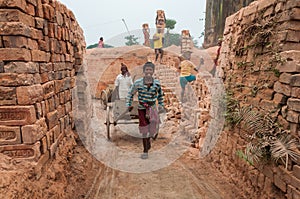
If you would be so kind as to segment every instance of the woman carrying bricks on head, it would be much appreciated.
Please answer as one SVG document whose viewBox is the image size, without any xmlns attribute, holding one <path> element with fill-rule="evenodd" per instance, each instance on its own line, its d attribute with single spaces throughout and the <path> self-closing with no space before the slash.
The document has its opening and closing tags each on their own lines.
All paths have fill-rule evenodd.
<svg viewBox="0 0 300 199">
<path fill-rule="evenodd" d="M 158 28 L 157 31 L 158 32 L 153 35 L 154 46 L 155 54 L 155 61 L 157 61 L 159 56 L 160 53 L 160 63 L 162 63 L 163 53 L 164 53 L 162 47 L 163 49 L 164 40 L 164 36 L 161 29 Z"/>
<path fill-rule="evenodd" d="M 198 68 L 190 61 L 191 53 L 189 52 L 185 52 L 179 57 L 180 61 L 181 61 L 179 66 L 180 72 L 180 85 L 182 90 L 181 91 L 181 102 L 184 102 L 184 96 L 186 84 L 189 82 L 195 81 L 196 80 L 196 76 L 192 74 L 193 69 L 194 70 L 197 72 L 198 72 Z"/>
<path fill-rule="evenodd" d="M 143 69 L 144 77 L 137 79 L 131 87 L 130 91 L 128 93 L 126 104 L 130 112 L 133 108 L 132 105 L 133 97 L 136 92 L 138 93 L 138 108 L 139 126 L 139 130 L 142 136 L 143 144 L 143 153 L 141 156 L 142 160 L 148 158 L 148 151 L 151 147 L 150 138 L 156 139 L 159 122 L 158 112 L 156 105 L 156 100 L 158 103 L 158 107 L 159 113 L 164 112 L 163 93 L 159 80 L 153 78 L 153 74 L 155 69 L 155 65 L 151 62 L 144 63 Z"/>
</svg>

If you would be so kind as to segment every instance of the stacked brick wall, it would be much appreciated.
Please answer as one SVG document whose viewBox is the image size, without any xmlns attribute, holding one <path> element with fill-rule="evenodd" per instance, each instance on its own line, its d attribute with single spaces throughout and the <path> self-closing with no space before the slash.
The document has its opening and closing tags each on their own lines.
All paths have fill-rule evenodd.
<svg viewBox="0 0 300 199">
<path fill-rule="evenodd" d="M 293 0 L 260 0 L 253 3 L 227 18 L 224 33 L 224 40 L 221 52 L 221 66 L 224 71 L 224 75 L 226 91 L 232 92 L 234 99 L 237 99 L 241 105 L 251 105 L 262 112 L 272 112 L 272 117 L 277 118 L 277 122 L 295 138 L 299 140 L 300 132 L 300 123 L 299 119 L 300 113 L 300 77 L 299 72 L 300 56 L 300 1 Z M 273 197 L 278 198 L 284 197 L 293 199 L 300 198 L 300 180 L 299 176 L 300 160 L 294 160 L 289 162 L 287 171 L 283 165 L 259 165 L 251 166 L 236 155 L 237 150 L 245 148 L 246 142 L 241 135 L 242 130 L 237 127 L 233 129 L 227 129 L 223 134 L 217 146 L 209 157 L 213 160 L 215 166 L 224 172 L 230 174 L 229 180 L 239 184 L 247 184 L 242 187 L 244 197 L 251 198 L 269 198 Z"/>
<path fill-rule="evenodd" d="M 72 129 L 74 126 L 73 103 L 72 99 L 73 89 L 76 83 L 75 76 L 81 67 L 85 48 L 83 33 L 76 20 L 72 12 L 63 5 L 54 0 L 0 0 L 0 152 L 8 156 L 22 160 L 30 160 L 34 162 L 40 162 L 43 164 L 57 153 L 57 151 L 64 150 L 64 143 L 72 140 Z"/>
</svg>

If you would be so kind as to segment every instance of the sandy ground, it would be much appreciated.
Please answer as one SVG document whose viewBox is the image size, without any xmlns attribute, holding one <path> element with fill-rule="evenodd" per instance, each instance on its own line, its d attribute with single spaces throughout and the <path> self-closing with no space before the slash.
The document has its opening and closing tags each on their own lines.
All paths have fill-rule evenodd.
<svg viewBox="0 0 300 199">
<path fill-rule="evenodd" d="M 0 154 L 0 198 L 33 198 L 78 199 L 76 198 L 107 199 L 115 198 L 118 199 L 165 199 L 169 198 L 188 199 L 197 199 L 204 198 L 209 199 L 226 198 L 244 198 L 238 195 L 239 191 L 236 185 L 229 183 L 228 177 L 215 170 L 206 159 L 200 159 L 198 155 L 198 150 L 190 147 L 188 142 L 184 139 L 179 141 L 184 150 L 176 151 L 178 147 L 177 138 L 181 136 L 180 127 L 176 121 L 167 121 L 161 130 L 158 139 L 152 143 L 152 147 L 149 154 L 149 159 L 143 161 L 140 157 L 142 149 L 142 144 L 141 139 L 135 136 L 129 135 L 124 125 L 118 125 L 112 129 L 112 138 L 110 142 L 106 138 L 106 131 L 104 123 L 106 112 L 98 107 L 96 113 L 97 121 L 100 125 L 96 132 L 94 151 L 90 153 L 81 142 L 79 137 L 76 137 L 76 143 L 71 139 L 68 144 L 69 150 L 58 154 L 51 162 L 46 165 L 41 176 L 37 176 L 31 164 L 22 163 L 8 158 Z M 111 146 L 129 154 L 128 158 L 115 151 L 111 150 L 106 145 Z M 112 162 L 103 161 L 103 157 L 108 158 Z"/>
</svg>

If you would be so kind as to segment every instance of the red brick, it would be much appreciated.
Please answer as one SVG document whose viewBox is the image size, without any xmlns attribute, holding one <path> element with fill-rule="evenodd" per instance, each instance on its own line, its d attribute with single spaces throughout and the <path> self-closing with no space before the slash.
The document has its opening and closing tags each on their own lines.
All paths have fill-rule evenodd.
<svg viewBox="0 0 300 199">
<path fill-rule="evenodd" d="M 48 82 L 44 84 L 43 85 L 44 95 L 44 99 L 47 99 L 51 97 L 55 94 L 55 90 L 54 81 L 49 81 L 51 82 Z"/>
<path fill-rule="evenodd" d="M 288 84 L 283 84 L 277 81 L 276 83 L 275 81 L 274 87 L 274 91 L 278 92 L 279 93 L 283 94 L 287 96 L 290 96 L 291 94 L 291 86 L 287 85 Z"/>
<path fill-rule="evenodd" d="M 282 64 L 277 65 L 276 68 L 277 69 L 281 72 L 300 72 L 300 64 L 297 64 L 292 61 L 287 61 L 289 62 L 286 62 Z"/>
<path fill-rule="evenodd" d="M 41 5 L 43 6 L 44 14 L 44 18 L 50 20 L 48 21 L 52 21 L 53 22 L 55 18 L 55 12 L 53 7 L 49 5 L 45 4 Z"/>
<path fill-rule="evenodd" d="M 26 10 L 26 1 L 14 0 L 4 0 L 6 1 L 1 0 L 0 3 L 0 8 L 18 8 L 25 12 Z"/>
<path fill-rule="evenodd" d="M 287 97 L 286 96 L 279 93 L 276 93 L 274 96 L 273 102 L 274 100 L 275 104 L 283 104 L 281 105 L 286 104 Z"/>
<path fill-rule="evenodd" d="M 296 75 L 292 75 L 291 78 L 290 85 L 294 87 L 300 87 L 300 74 L 294 74 Z"/>
<path fill-rule="evenodd" d="M 300 88 L 298 88 L 294 87 L 293 89 L 292 87 L 292 92 L 291 96 L 293 97 L 300 98 Z"/>
<path fill-rule="evenodd" d="M 289 84 L 291 80 L 292 75 L 288 73 L 282 73 L 279 78 L 279 82 L 287 84 Z"/>
<path fill-rule="evenodd" d="M 39 83 L 38 85 L 26 86 L 17 87 L 16 91 L 17 95 L 18 104 L 24 105 L 33 104 L 37 102 L 39 102 L 43 100 L 43 90 L 41 85 Z"/>
<path fill-rule="evenodd" d="M 48 57 L 46 52 L 38 50 L 33 50 L 31 51 L 32 57 L 32 61 L 39 62 L 48 62 L 50 61 L 50 57 Z"/>
<path fill-rule="evenodd" d="M 299 31 L 294 31 L 291 30 L 287 31 L 287 34 L 286 41 L 293 42 L 299 42 L 300 40 L 300 36 Z"/>
<path fill-rule="evenodd" d="M 263 90 L 259 90 L 256 97 L 257 97 L 268 100 L 272 100 L 274 91 L 271 89 L 261 89 Z"/>
<path fill-rule="evenodd" d="M 299 123 L 299 113 L 298 113 L 294 111 L 288 111 L 286 120 L 293 123 Z"/>
<path fill-rule="evenodd" d="M 294 110 L 295 111 L 300 112 L 300 99 L 290 98 L 289 98 L 287 102 L 288 107 L 290 110 Z"/>
<path fill-rule="evenodd" d="M 39 50 L 40 50 L 44 51 L 49 52 L 50 48 L 49 47 L 49 43 L 45 42 L 47 41 L 42 40 L 38 40 Z"/>
<path fill-rule="evenodd" d="M 48 130 L 50 131 L 46 132 L 47 144 L 49 150 L 51 146 L 54 142 L 54 137 L 53 130 Z"/>
<path fill-rule="evenodd" d="M 48 113 L 47 114 L 47 121 L 48 129 L 52 129 L 54 126 L 58 125 L 58 115 L 57 111 L 53 111 Z"/>
<path fill-rule="evenodd" d="M 45 135 L 40 141 L 41 143 L 41 153 L 43 153 L 43 154 L 47 152 L 48 151 L 47 138 Z"/>
<path fill-rule="evenodd" d="M 298 43 L 292 42 L 287 42 L 289 41 L 282 43 L 279 45 L 279 51 L 284 51 L 293 50 L 300 51 L 300 45 L 299 47 Z"/>
<path fill-rule="evenodd" d="M 291 19 L 294 20 L 300 20 L 300 8 L 292 8 L 290 12 Z"/>
<path fill-rule="evenodd" d="M 274 5 L 276 2 L 276 0 L 263 0 L 259 1 L 258 5 L 258 9 L 256 10 L 260 11 L 264 9 Z"/>
<path fill-rule="evenodd" d="M 28 38 L 20 36 L 3 36 L 3 43 L 5 48 L 27 48 L 28 46 Z"/>
<path fill-rule="evenodd" d="M 38 142 L 32 145 L 14 145 L 0 146 L 0 153 L 4 153 L 3 154 L 13 158 L 18 158 L 29 160 L 33 160 L 37 161 L 41 154 L 40 151 L 40 143 Z"/>
<path fill-rule="evenodd" d="M 61 133 L 59 125 L 55 126 L 52 130 L 53 130 L 54 139 L 54 143 L 55 142 L 58 140 Z"/>
<path fill-rule="evenodd" d="M 26 25 L 33 27 L 35 26 L 35 22 L 34 17 L 31 16 L 20 11 L 21 10 L 13 9 L 0 9 L 0 22 L 21 22 L 25 24 Z"/>
<path fill-rule="evenodd" d="M 44 118 L 39 120 L 34 124 L 32 125 L 27 125 L 23 126 L 21 130 L 22 130 L 22 139 L 24 144 L 31 144 L 35 143 L 40 140 L 42 139 L 42 137 L 46 135 L 47 129 L 47 125 L 45 120 Z"/>
<path fill-rule="evenodd" d="M 41 0 L 37 0 L 36 15 L 38 17 L 44 18 L 44 16 L 42 2 Z"/>
<path fill-rule="evenodd" d="M 27 43 L 28 41 L 27 47 L 28 49 L 33 50 L 40 48 L 39 47 L 39 46 L 38 42 L 34 39 L 28 38 L 28 39 Z"/>
<path fill-rule="evenodd" d="M 27 4 L 26 9 L 26 13 L 27 13 L 32 16 L 35 16 L 35 9 L 34 5 L 30 4 Z"/>
<path fill-rule="evenodd" d="M 276 30 L 281 30 L 279 31 L 286 30 L 292 30 L 299 31 L 300 29 L 300 21 L 287 21 L 283 23 L 277 26 L 276 25 Z"/>
<path fill-rule="evenodd" d="M 49 112 L 51 112 L 55 110 L 56 110 L 56 106 L 55 102 L 54 97 L 52 97 L 46 100 L 48 103 L 47 103 L 49 107 Z"/>
<path fill-rule="evenodd" d="M 16 105 L 17 103 L 16 92 L 16 88 L 12 87 L 4 87 L 0 86 L 0 105 Z"/>
<path fill-rule="evenodd" d="M 37 63 L 31 62 L 10 62 L 4 66 L 4 69 L 5 73 L 18 73 L 20 74 L 25 73 L 29 73 L 33 74 L 35 73 L 39 73 L 39 67 Z"/>
<path fill-rule="evenodd" d="M 21 136 L 20 127 L 14 127 L 4 126 L 0 126 L 0 145 L 18 144 L 21 144 Z"/>
<path fill-rule="evenodd" d="M 27 86 L 35 84 L 36 82 L 35 76 L 32 74 L 26 74 L 8 73 L 0 73 L 0 86 Z"/>
<path fill-rule="evenodd" d="M 22 48 L 0 48 L 0 60 L 7 61 L 31 61 L 31 55 L 30 50 Z"/>
<path fill-rule="evenodd" d="M 0 108 L 0 125 L 23 125 L 32 124 L 36 122 L 36 117 L 35 108 L 32 106 L 3 106 L 1 107 Z"/>
</svg>

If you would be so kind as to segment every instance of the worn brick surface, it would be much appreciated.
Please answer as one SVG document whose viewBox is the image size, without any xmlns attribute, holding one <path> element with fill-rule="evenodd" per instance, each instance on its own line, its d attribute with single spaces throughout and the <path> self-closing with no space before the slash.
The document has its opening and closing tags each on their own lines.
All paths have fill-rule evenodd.
<svg viewBox="0 0 300 199">
<path fill-rule="evenodd" d="M 36 115 L 35 108 L 32 106 L 0 106 L 0 125 L 22 125 L 33 124 L 36 120 Z"/>
<path fill-rule="evenodd" d="M 0 86 L 0 105 L 15 105 L 17 104 L 16 89 L 15 87 L 4 87 Z"/>
<path fill-rule="evenodd" d="M 0 48 L 0 60 L 7 61 L 31 61 L 31 54 L 30 50 L 22 48 Z"/>
<path fill-rule="evenodd" d="M 47 129 L 47 125 L 45 120 L 44 118 L 39 120 L 34 124 L 32 125 L 27 125 L 23 126 L 21 130 L 22 132 L 22 137 L 23 143 L 27 144 L 31 144 L 35 143 L 40 140 L 42 139 L 42 137 L 46 135 Z"/>
<path fill-rule="evenodd" d="M 24 144 L 16 145 L 10 145 L 0 146 L 0 153 L 1 153 L 10 157 L 14 158 L 18 158 L 37 161 L 41 154 L 40 151 L 40 143 L 38 142 L 32 145 L 22 145 Z"/>
<path fill-rule="evenodd" d="M 54 111 L 53 111 L 47 114 L 47 121 L 48 129 L 50 129 L 54 127 L 54 126 L 58 124 L 58 115 L 56 110 Z"/>
<path fill-rule="evenodd" d="M 7 1 L 1 0 L 0 3 L 0 8 L 18 8 L 25 12 L 26 10 L 26 1 L 13 0 L 9 0 Z"/>
<path fill-rule="evenodd" d="M 40 84 L 36 84 L 38 85 L 26 86 L 17 87 L 16 92 L 17 94 L 17 98 L 18 104 L 25 105 L 33 104 L 37 102 L 40 102 L 43 98 L 43 90 L 41 85 Z"/>
<path fill-rule="evenodd" d="M 38 63 L 32 62 L 10 62 L 4 66 L 4 69 L 5 73 L 21 73 L 19 74 L 26 73 L 31 73 L 29 74 L 39 73 L 39 67 Z"/>
<path fill-rule="evenodd" d="M 16 127 L 6 126 L 1 125 L 0 128 L 0 145 L 20 144 L 21 144 L 21 134 L 20 127 Z"/>
<path fill-rule="evenodd" d="M 13 9 L 0 9 L 0 22 L 20 22 L 24 23 L 24 24 L 29 26 L 34 27 L 35 25 L 34 17 L 31 16 L 20 11 L 21 10 Z"/>
</svg>

